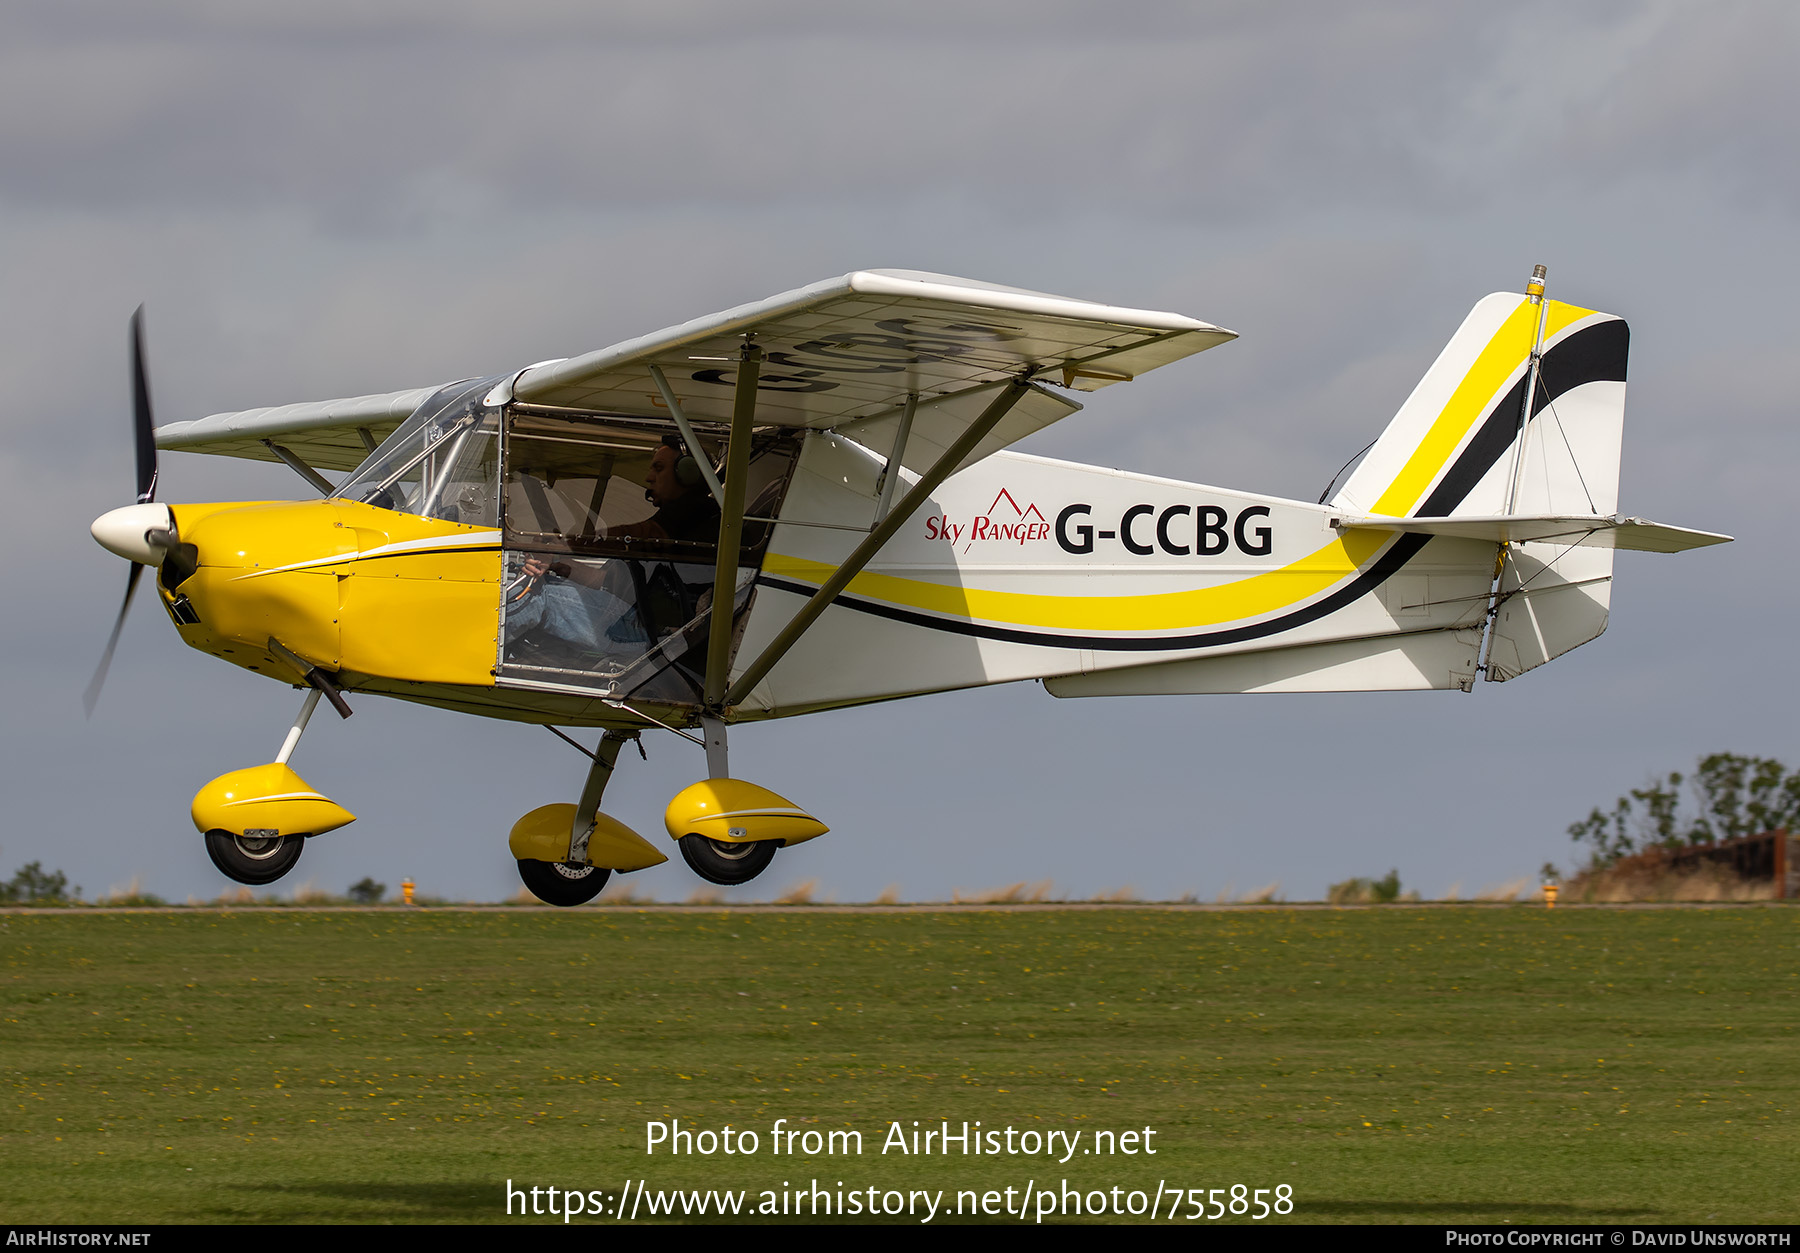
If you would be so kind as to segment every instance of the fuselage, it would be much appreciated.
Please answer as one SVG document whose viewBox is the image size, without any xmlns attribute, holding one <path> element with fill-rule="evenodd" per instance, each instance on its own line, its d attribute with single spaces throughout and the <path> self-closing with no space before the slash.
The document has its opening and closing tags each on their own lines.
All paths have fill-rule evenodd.
<svg viewBox="0 0 1800 1253">
<path fill-rule="evenodd" d="M 1376 532 L 1337 533 L 1328 507 L 1002 451 L 949 478 L 732 716 L 753 719 L 1017 679 L 1067 679 L 1170 662 L 1389 635 L 1472 630 L 1482 619 L 1491 546 L 1447 539 L 1424 545 Z M 640 710 L 682 724 L 699 709 L 662 693 L 604 692 L 516 677 L 507 663 L 506 532 L 333 497 L 315 501 L 172 505 L 186 561 L 166 562 L 157 590 L 188 645 L 286 684 L 299 679 L 271 650 L 270 639 L 335 675 L 342 686 L 500 718 L 578 725 L 633 725 Z M 759 562 L 735 660 L 740 669 L 844 558 L 871 522 L 883 460 L 850 440 L 824 433 L 807 436 Z M 1462 686 L 1449 674 L 1403 686 Z"/>
</svg>

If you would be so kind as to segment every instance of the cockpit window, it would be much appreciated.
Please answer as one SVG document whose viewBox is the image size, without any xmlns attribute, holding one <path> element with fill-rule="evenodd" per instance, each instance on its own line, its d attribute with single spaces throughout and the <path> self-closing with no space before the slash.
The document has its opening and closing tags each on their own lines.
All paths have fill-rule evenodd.
<svg viewBox="0 0 1800 1253">
<path fill-rule="evenodd" d="M 490 378 L 451 384 L 431 396 L 388 438 L 335 494 L 340 498 L 467 525 L 498 526 L 499 436 L 501 411 L 482 402 L 497 380 Z"/>
<path fill-rule="evenodd" d="M 505 439 L 501 648 L 496 675 L 500 684 L 598 692 L 670 706 L 693 706 L 701 700 L 710 637 L 720 513 L 700 461 L 670 420 L 556 411 L 518 404 L 508 415 Z M 731 604 L 734 618 L 749 612 L 757 570 L 801 443 L 796 433 L 768 427 L 751 436 L 738 573 Z M 698 434 L 701 455 L 716 474 L 724 461 L 726 439 L 715 429 Z"/>
<path fill-rule="evenodd" d="M 520 407 L 507 417 L 502 519 L 507 547 L 629 556 L 655 555 L 678 561 L 713 562 L 720 515 L 698 461 L 668 420 L 541 412 Z M 746 560 L 761 552 L 796 458 L 800 441 L 790 432 L 766 428 L 752 437 L 741 540 Z M 708 468 L 721 474 L 725 440 L 711 433 L 698 437 Z"/>
<path fill-rule="evenodd" d="M 647 495 L 645 479 L 663 432 L 649 429 L 647 424 L 533 415 L 513 416 L 508 434 L 505 516 L 507 534 L 515 543 L 561 549 L 588 545 L 646 522 L 659 507 Z"/>
</svg>

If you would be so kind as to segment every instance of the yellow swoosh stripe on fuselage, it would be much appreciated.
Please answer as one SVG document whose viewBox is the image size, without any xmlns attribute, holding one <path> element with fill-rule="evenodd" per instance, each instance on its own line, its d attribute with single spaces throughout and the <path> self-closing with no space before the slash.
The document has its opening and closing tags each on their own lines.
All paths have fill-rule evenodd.
<svg viewBox="0 0 1800 1253">
<path fill-rule="evenodd" d="M 865 571 L 853 578 L 845 592 L 874 600 L 968 620 L 1075 631 L 1164 631 L 1246 620 L 1285 609 L 1322 592 L 1355 573 L 1394 536 L 1377 532 L 1354 531 L 1283 567 L 1221 585 L 1167 593 L 1118 596 L 1066 596 L 973 589 Z M 764 573 L 822 584 L 837 567 L 771 552 L 765 562 Z"/>
<path fill-rule="evenodd" d="M 1513 372 L 1528 360 L 1535 336 L 1538 308 L 1524 299 L 1496 332 L 1459 383 L 1427 433 L 1369 512 L 1403 517 L 1415 508 Z M 1546 318 L 1545 337 L 1547 341 L 1571 324 L 1594 313 L 1589 310 L 1551 300 Z"/>
</svg>

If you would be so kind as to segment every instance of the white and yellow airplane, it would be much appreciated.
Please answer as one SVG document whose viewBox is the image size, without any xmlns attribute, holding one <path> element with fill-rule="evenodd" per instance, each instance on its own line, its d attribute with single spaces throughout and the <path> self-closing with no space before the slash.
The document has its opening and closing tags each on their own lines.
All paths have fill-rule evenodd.
<svg viewBox="0 0 1800 1253">
<path fill-rule="evenodd" d="M 787 799 L 729 774 L 726 729 L 734 724 L 977 685 L 1038 678 L 1056 696 L 1457 688 L 1513 678 L 1599 635 L 1606 626 L 1614 548 L 1678 551 L 1729 537 L 1644 522 L 1616 511 L 1629 332 L 1620 318 L 1545 299 L 1541 266 L 1524 293 L 1485 297 L 1337 492 L 1312 504 L 1013 453 L 1006 447 L 1081 408 L 1073 398 L 1229 341 L 1234 333 L 1196 320 L 911 271 L 859 271 L 574 358 L 412 391 L 233 413 L 153 428 L 138 317 L 132 323 L 139 503 L 105 513 L 91 528 L 100 544 L 133 563 L 124 604 L 87 698 L 91 711 L 141 572 L 153 566 L 161 604 L 189 646 L 309 692 L 274 761 L 216 778 L 196 795 L 192 815 L 219 870 L 242 883 L 270 883 L 293 867 L 306 841 L 354 820 L 287 765 L 321 695 L 348 717 L 344 693 L 370 693 L 549 727 L 592 758 L 579 802 L 537 808 L 516 823 L 509 841 L 527 887 L 558 906 L 591 900 L 610 876 L 667 860 L 654 844 L 598 808 L 622 745 L 660 727 L 704 744 L 707 777 L 673 798 L 664 822 L 691 868 L 713 883 L 741 883 L 826 826 Z M 320 493 L 305 502 L 154 504 L 158 448 L 285 461 Z M 592 752 L 556 728 L 603 728 Z"/>
</svg>

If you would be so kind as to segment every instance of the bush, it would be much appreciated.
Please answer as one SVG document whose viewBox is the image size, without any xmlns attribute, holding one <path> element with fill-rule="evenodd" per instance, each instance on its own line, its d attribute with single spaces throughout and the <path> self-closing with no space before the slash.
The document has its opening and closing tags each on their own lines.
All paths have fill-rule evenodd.
<svg viewBox="0 0 1800 1253">
<path fill-rule="evenodd" d="M 1396 869 L 1391 869 L 1388 875 L 1378 880 L 1366 878 L 1354 878 L 1331 885 L 1328 889 L 1328 901 L 1333 904 L 1392 903 L 1401 899 L 1401 881 Z"/>
<path fill-rule="evenodd" d="M 349 898 L 359 904 L 368 905 L 380 904 L 387 890 L 385 884 L 376 882 L 370 877 L 366 876 L 358 882 L 350 886 L 347 892 Z"/>
<path fill-rule="evenodd" d="M 39 861 L 33 861 L 20 868 L 11 880 L 0 884 L 0 904 L 33 904 L 63 902 L 80 896 L 79 886 L 70 894 L 67 877 L 62 871 L 44 872 Z"/>
<path fill-rule="evenodd" d="M 1690 777 L 1675 771 L 1619 798 L 1610 812 L 1595 808 L 1587 818 L 1567 828 L 1572 841 L 1588 846 L 1587 873 L 1603 870 L 1626 856 L 1656 848 L 1678 848 L 1710 843 L 1777 829 L 1794 830 L 1800 821 L 1800 772 L 1792 772 L 1775 760 L 1718 752 L 1702 759 Z M 1683 783 L 1688 786 L 1684 805 Z"/>
</svg>

